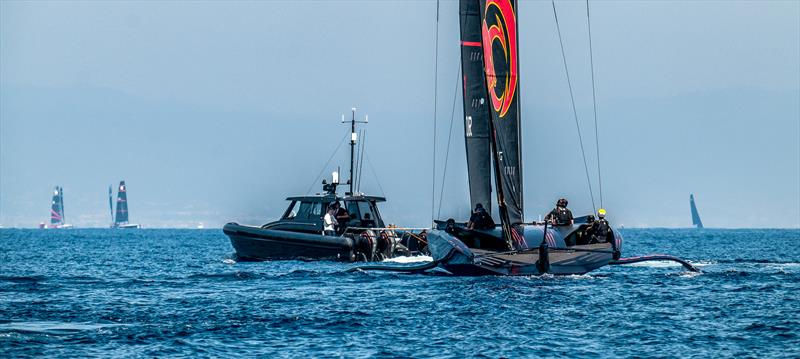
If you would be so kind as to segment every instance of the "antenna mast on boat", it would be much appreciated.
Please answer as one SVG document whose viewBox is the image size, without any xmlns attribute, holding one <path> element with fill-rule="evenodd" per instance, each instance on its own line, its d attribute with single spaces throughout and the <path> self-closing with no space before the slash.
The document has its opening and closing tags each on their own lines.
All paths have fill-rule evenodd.
<svg viewBox="0 0 800 359">
<path fill-rule="evenodd" d="M 354 192 L 354 172 L 355 150 L 356 142 L 357 140 L 356 123 L 368 123 L 368 117 L 366 114 L 363 121 L 356 121 L 356 108 L 354 107 L 352 108 L 351 129 L 351 138 L 350 145 L 351 149 L 350 158 L 350 176 L 348 182 L 350 189 L 349 193 L 345 193 L 353 196 Z M 343 114 L 341 123 L 346 123 L 344 116 Z"/>
</svg>

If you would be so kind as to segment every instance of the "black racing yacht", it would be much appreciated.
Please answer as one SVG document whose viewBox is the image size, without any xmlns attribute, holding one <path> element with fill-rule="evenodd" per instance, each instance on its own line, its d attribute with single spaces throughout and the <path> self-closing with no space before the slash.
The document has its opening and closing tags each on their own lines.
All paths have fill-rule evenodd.
<svg viewBox="0 0 800 359">
<path fill-rule="evenodd" d="M 53 193 L 53 196 L 51 202 L 50 221 L 49 225 L 42 221 L 39 225 L 39 228 L 43 229 L 50 228 L 62 228 L 66 229 L 74 227 L 70 224 L 67 225 L 64 208 L 64 202 L 63 187 L 59 186 L 55 186 Z"/>
<path fill-rule="evenodd" d="M 142 227 L 138 224 L 132 223 L 129 222 L 129 216 L 127 194 L 127 187 L 124 180 L 119 183 L 117 195 L 116 208 L 116 212 L 114 211 L 113 200 L 113 194 L 112 187 L 109 185 L 108 197 L 112 223 L 110 228 L 125 229 L 137 229 Z"/>
<path fill-rule="evenodd" d="M 523 182 L 518 69 L 518 36 L 516 6 L 516 0 L 460 0 L 461 60 L 466 149 L 471 205 L 475 208 L 477 203 L 488 205 L 492 197 L 492 171 L 495 179 L 497 209 L 501 224 L 493 228 L 479 229 L 452 220 L 436 222 L 437 228 L 426 237 L 434 262 L 423 269 L 436 265 L 456 275 L 532 275 L 551 274 L 562 275 L 583 274 L 610 264 L 624 264 L 650 260 L 675 260 L 694 271 L 690 264 L 671 256 L 659 255 L 621 259 L 622 237 L 619 231 L 612 228 L 592 234 L 594 216 L 584 216 L 565 223 L 525 222 L 523 214 Z"/>
<path fill-rule="evenodd" d="M 313 260 L 330 260 L 350 262 L 363 261 L 378 261 L 401 255 L 413 255 L 424 251 L 426 233 L 421 230 L 396 228 L 387 226 L 378 209 L 378 203 L 385 202 L 385 198 L 367 195 L 354 190 L 353 168 L 360 168 L 355 163 L 355 148 L 357 136 L 355 129 L 355 109 L 353 109 L 353 118 L 351 123 L 351 145 L 349 191 L 342 196 L 337 194 L 339 172 L 333 172 L 331 184 L 323 180 L 323 192 L 313 195 L 288 197 L 289 204 L 280 219 L 260 226 L 252 226 L 235 223 L 227 223 L 222 229 L 229 238 L 239 260 L 282 260 L 286 259 Z M 336 214 L 338 225 L 334 233 L 324 234 L 324 218 L 327 209 L 335 205 L 339 208 Z"/>
</svg>

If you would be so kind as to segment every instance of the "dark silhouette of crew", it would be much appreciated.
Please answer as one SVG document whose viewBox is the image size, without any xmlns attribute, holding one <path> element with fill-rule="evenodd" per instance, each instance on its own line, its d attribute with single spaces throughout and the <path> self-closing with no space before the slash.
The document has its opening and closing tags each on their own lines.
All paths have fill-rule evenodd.
<svg viewBox="0 0 800 359">
<path fill-rule="evenodd" d="M 605 219 L 606 211 L 602 208 L 598 210 L 598 219 L 592 222 L 592 224 L 588 231 L 590 238 L 590 243 L 603 243 L 608 242 L 611 234 L 611 228 L 609 222 Z"/>
<path fill-rule="evenodd" d="M 566 199 L 562 198 L 557 201 L 556 206 L 546 217 L 545 219 L 554 225 L 559 226 L 568 226 L 573 224 L 573 216 L 570 210 L 567 208 L 568 202 Z"/>
<path fill-rule="evenodd" d="M 495 228 L 495 224 L 492 218 L 482 205 L 481 203 L 477 203 L 474 210 L 467 225 L 467 229 L 474 229 L 483 230 Z"/>
<path fill-rule="evenodd" d="M 340 234 L 344 232 L 347 228 L 348 223 L 350 220 L 350 215 L 346 209 L 342 207 L 338 201 L 333 204 L 335 212 L 334 215 L 338 225 L 337 228 L 337 233 Z"/>
</svg>

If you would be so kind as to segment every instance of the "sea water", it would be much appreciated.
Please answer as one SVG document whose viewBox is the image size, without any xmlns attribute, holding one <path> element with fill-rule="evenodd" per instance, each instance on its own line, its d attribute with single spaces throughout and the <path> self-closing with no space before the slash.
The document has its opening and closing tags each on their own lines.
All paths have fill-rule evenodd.
<svg viewBox="0 0 800 359">
<path fill-rule="evenodd" d="M 664 262 L 606 267 L 586 275 L 562 277 L 456 277 L 437 272 L 431 275 L 386 273 L 342 272 L 355 264 L 293 261 L 237 262 L 227 237 L 218 229 L 196 230 L 32 230 L 0 229 L 0 357 L 228 357 L 238 355 L 272 357 L 637 357 L 800 357 L 800 230 L 719 230 L 625 229 L 624 256 L 663 253 L 681 256 L 702 268 L 702 274 L 689 273 L 680 266 Z"/>
</svg>

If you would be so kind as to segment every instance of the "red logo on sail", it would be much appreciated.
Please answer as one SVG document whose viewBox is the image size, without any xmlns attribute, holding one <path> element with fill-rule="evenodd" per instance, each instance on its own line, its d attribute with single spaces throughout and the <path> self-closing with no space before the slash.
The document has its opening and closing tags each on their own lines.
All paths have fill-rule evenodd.
<svg viewBox="0 0 800 359">
<path fill-rule="evenodd" d="M 499 117 L 504 117 L 511 106 L 517 84 L 517 42 L 515 13 L 510 0 L 486 0 L 482 31 L 486 78 L 492 104 L 495 111 L 499 113 Z M 495 41 L 499 43 L 503 51 L 503 55 L 508 71 L 505 71 L 504 86 L 498 95 L 498 83 L 496 74 L 494 53 L 493 49 Z M 491 11 L 494 7 L 495 11 Z"/>
</svg>

